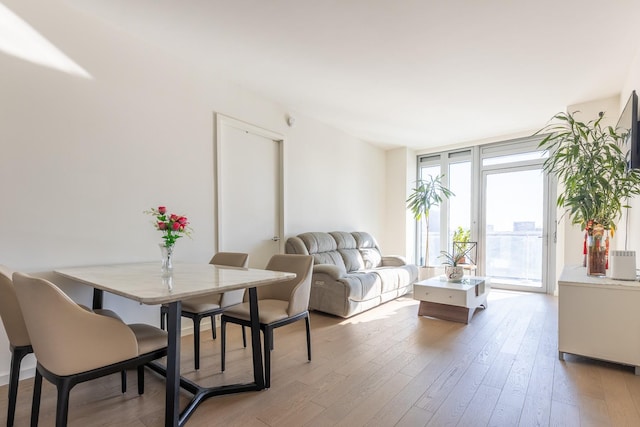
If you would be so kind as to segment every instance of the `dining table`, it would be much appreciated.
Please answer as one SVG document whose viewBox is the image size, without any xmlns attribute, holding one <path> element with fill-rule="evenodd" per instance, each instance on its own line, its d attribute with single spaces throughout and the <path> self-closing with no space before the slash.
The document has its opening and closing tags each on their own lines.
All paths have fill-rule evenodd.
<svg viewBox="0 0 640 427">
<path fill-rule="evenodd" d="M 258 310 L 257 287 L 280 281 L 296 278 L 294 273 L 249 268 L 227 267 L 201 263 L 174 263 L 173 271 L 169 274 L 162 272 L 159 263 L 129 263 L 63 268 L 56 269 L 55 273 L 68 279 L 91 286 L 94 290 L 93 304 L 95 308 L 101 308 L 104 291 L 148 305 L 157 305 L 164 304 L 168 306 L 167 327 L 168 337 L 166 367 L 154 361 L 148 367 L 166 377 L 165 426 L 183 426 L 199 405 L 207 399 L 216 396 L 243 392 L 264 390 L 265 386 Z M 253 382 L 218 385 L 211 387 L 205 387 L 180 375 L 181 302 L 185 299 L 230 291 L 247 288 L 250 307 L 252 359 L 253 365 Z M 192 394 L 190 402 L 180 411 L 179 398 L 180 387 Z"/>
</svg>

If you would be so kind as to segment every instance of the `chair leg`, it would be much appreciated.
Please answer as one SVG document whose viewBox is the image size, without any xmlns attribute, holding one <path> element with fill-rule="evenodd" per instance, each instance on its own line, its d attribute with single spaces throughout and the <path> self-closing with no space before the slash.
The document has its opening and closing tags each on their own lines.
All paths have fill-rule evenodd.
<svg viewBox="0 0 640 427">
<path fill-rule="evenodd" d="M 213 314 L 210 316 L 211 320 L 212 338 L 215 340 L 217 338 L 216 335 L 216 323 L 215 314 Z"/>
<path fill-rule="evenodd" d="M 308 360 L 311 361 L 311 346 L 310 327 L 310 319 L 308 315 L 306 318 L 305 316 L 306 332 L 307 344 Z"/>
<path fill-rule="evenodd" d="M 126 370 L 122 370 L 121 373 L 121 391 L 123 394 L 126 393 L 127 389 L 127 379 Z"/>
<path fill-rule="evenodd" d="M 30 351 L 23 348 L 13 348 L 11 351 L 12 355 L 11 359 L 9 384 L 8 393 L 8 403 L 7 422 L 7 426 L 13 426 L 14 422 L 15 413 L 19 380 L 21 361 Z"/>
<path fill-rule="evenodd" d="M 267 326 L 264 330 L 264 358 L 265 380 L 265 388 L 270 388 L 270 378 L 271 370 L 270 365 L 271 355 L 271 351 L 273 347 L 273 329 Z"/>
<path fill-rule="evenodd" d="M 144 365 L 139 365 L 137 368 L 138 394 L 143 396 L 144 392 L 144 381 L 145 383 L 144 376 Z"/>
<path fill-rule="evenodd" d="M 33 390 L 32 402 L 31 417 L 31 427 L 38 427 L 39 411 L 41 398 L 42 380 L 42 376 L 36 368 Z"/>
<path fill-rule="evenodd" d="M 246 334 L 245 327 L 243 326 L 241 326 L 242 330 L 242 333 L 243 345 L 246 349 L 247 345 L 246 338 Z"/>
<path fill-rule="evenodd" d="M 221 320 L 221 371 L 225 371 L 225 360 L 226 338 L 226 322 L 223 317 Z"/>
<path fill-rule="evenodd" d="M 161 306 L 160 317 L 160 328 L 163 330 L 165 330 L 165 325 L 166 311 L 164 307 L 165 306 Z"/>
<path fill-rule="evenodd" d="M 71 383 L 67 380 L 63 379 L 59 384 L 57 384 L 58 395 L 56 407 L 56 427 L 67 427 L 68 413 L 70 391 L 72 387 Z"/>
<path fill-rule="evenodd" d="M 194 334 L 194 362 L 195 370 L 199 370 L 200 348 L 200 325 L 201 317 L 197 316 L 193 318 Z"/>
</svg>

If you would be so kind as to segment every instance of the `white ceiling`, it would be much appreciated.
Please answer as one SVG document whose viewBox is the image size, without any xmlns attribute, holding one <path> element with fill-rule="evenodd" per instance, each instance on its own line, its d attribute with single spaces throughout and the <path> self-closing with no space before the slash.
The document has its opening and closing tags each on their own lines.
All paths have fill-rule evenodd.
<svg viewBox="0 0 640 427">
<path fill-rule="evenodd" d="M 404 145 L 422 149 L 538 130 L 554 114 L 573 104 L 619 94 L 640 41 L 640 2 L 633 0 L 211 0 L 67 0 L 74 5 L 148 41 L 175 51 L 177 55 L 188 55 L 215 69 L 240 85 L 279 102 L 294 114 L 308 115 L 362 139 L 385 146 Z"/>
</svg>

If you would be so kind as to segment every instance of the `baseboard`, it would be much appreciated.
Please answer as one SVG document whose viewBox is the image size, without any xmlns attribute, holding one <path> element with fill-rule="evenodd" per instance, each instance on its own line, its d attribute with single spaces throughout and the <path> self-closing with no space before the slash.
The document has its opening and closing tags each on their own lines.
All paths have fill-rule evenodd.
<svg viewBox="0 0 640 427">
<path fill-rule="evenodd" d="M 182 317 L 181 322 L 181 336 L 192 335 L 194 330 L 193 327 L 193 323 L 190 319 Z M 210 318 L 206 317 L 208 318 L 201 320 L 200 328 L 201 332 L 205 330 L 211 330 L 211 323 Z M 220 315 L 216 315 L 216 324 L 219 329 L 220 323 Z"/>
<path fill-rule="evenodd" d="M 34 366 L 23 369 L 21 369 L 20 374 L 20 380 L 22 380 L 34 377 L 35 373 L 35 364 Z M 0 386 L 8 385 L 9 381 L 9 373 L 1 375 L 0 376 Z"/>
</svg>

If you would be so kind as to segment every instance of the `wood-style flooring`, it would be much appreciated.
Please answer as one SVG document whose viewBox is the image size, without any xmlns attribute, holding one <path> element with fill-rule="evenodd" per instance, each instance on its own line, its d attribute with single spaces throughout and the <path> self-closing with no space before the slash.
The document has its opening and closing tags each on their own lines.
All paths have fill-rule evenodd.
<svg viewBox="0 0 640 427">
<path fill-rule="evenodd" d="M 214 398 L 203 403 L 189 420 L 188 426 L 581 426 L 640 426 L 640 380 L 629 367 L 569 355 L 564 362 L 557 359 L 557 300 L 554 296 L 491 290 L 488 309 L 478 311 L 469 325 L 417 316 L 418 303 L 408 295 L 347 320 L 312 312 L 312 362 L 307 362 L 303 321 L 276 330 L 272 364 L 272 387 L 268 390 Z M 163 379 L 147 370 L 146 394 L 137 396 L 135 371 L 128 375 L 129 391 L 121 395 L 118 375 L 78 385 L 71 392 L 69 426 L 163 426 L 164 398 Z M 220 345 L 207 330 L 202 333 L 201 370 L 193 371 L 192 336 L 183 336 L 182 357 L 182 374 L 210 385 L 251 380 L 250 350 L 242 347 L 239 326 L 228 325 L 227 371 L 220 373 Z M 29 426 L 32 378 L 20 383 L 16 426 Z M 53 426 L 55 407 L 55 388 L 45 381 L 41 411 L 40 426 Z M 0 421 L 6 418 L 7 386 L 0 388 Z"/>
</svg>

